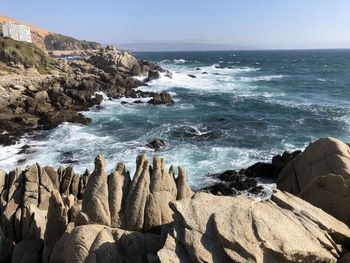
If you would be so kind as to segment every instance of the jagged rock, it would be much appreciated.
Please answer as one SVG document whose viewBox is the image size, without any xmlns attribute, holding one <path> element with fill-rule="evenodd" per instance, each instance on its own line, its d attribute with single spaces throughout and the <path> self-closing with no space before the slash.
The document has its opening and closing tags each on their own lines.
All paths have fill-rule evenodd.
<svg viewBox="0 0 350 263">
<path fill-rule="evenodd" d="M 44 168 L 42 169 L 46 172 L 50 179 L 53 185 L 56 190 L 60 190 L 60 178 L 58 174 L 53 167 L 48 166 L 42 167 Z"/>
<path fill-rule="evenodd" d="M 84 174 L 81 176 L 79 178 L 78 193 L 77 198 L 81 200 L 83 199 L 84 192 L 85 190 L 89 175 L 89 171 L 87 169 Z"/>
<path fill-rule="evenodd" d="M 186 178 L 186 174 L 185 170 L 181 167 L 179 165 L 178 169 L 179 173 L 177 179 L 176 178 L 177 196 L 177 200 L 183 199 L 186 198 L 191 198 L 193 195 L 194 194 L 189 186 L 188 186 Z"/>
<path fill-rule="evenodd" d="M 128 193 L 131 181 L 129 172 L 125 172 L 125 167 L 123 163 L 119 163 L 117 167 L 115 172 L 114 172 L 108 176 L 108 181 L 109 203 L 109 207 L 111 215 L 111 227 L 125 228 L 125 221 L 124 214 L 126 202 L 127 194 Z"/>
<path fill-rule="evenodd" d="M 24 240 L 16 244 L 13 254 L 12 258 L 12 262 L 24 263 L 41 262 L 41 254 L 43 243 L 42 239 L 37 238 L 33 238 L 35 239 Z"/>
<path fill-rule="evenodd" d="M 159 258 L 161 262 L 277 262 L 335 262 L 345 251 L 343 246 L 350 241 L 350 229 L 344 224 L 321 210 L 294 196 L 276 190 L 271 201 L 258 201 L 254 199 L 242 196 L 230 197 L 220 197 L 198 192 L 192 199 L 184 199 L 171 204 L 174 215 L 173 231 L 164 246 L 158 253 Z M 168 261 L 174 258 L 174 261 Z"/>
<path fill-rule="evenodd" d="M 161 92 L 163 93 L 155 94 L 153 97 L 148 103 L 151 104 L 155 105 L 166 104 L 174 104 L 174 102 L 169 94 L 165 92 Z"/>
<path fill-rule="evenodd" d="M 68 224 L 68 220 L 67 209 L 64 204 L 60 194 L 57 190 L 53 190 L 50 199 L 50 203 L 47 215 L 47 221 L 45 234 L 44 239 L 43 262 L 46 263 L 50 262 L 50 257 L 53 251 L 56 244 L 61 237 L 64 233 Z"/>
<path fill-rule="evenodd" d="M 61 183 L 60 188 L 60 193 L 67 196 L 69 195 L 69 191 L 71 183 L 72 183 L 72 178 L 73 180 L 74 174 L 73 168 L 74 167 L 70 166 L 65 169 L 65 170 L 60 172 L 62 175 Z"/>
<path fill-rule="evenodd" d="M 36 165 L 33 165 L 27 169 L 24 173 L 24 178 L 25 182 L 24 186 L 23 203 L 24 206 L 28 206 L 33 205 L 37 206 L 39 203 L 39 194 L 38 190 L 39 184 L 39 174 L 40 166 L 39 168 L 37 163 Z"/>
<path fill-rule="evenodd" d="M 5 186 L 6 182 L 6 177 L 7 175 L 5 171 L 0 169 L 0 194 L 1 194 Z"/>
<path fill-rule="evenodd" d="M 154 227 L 170 223 L 172 220 L 172 212 L 169 207 L 169 203 L 176 200 L 177 195 L 177 191 L 175 182 L 173 176 L 168 174 L 165 167 L 165 163 L 164 159 L 160 159 L 159 157 L 155 156 L 153 160 L 153 165 L 151 174 L 150 178 L 149 193 L 145 207 L 144 230 L 149 230 Z"/>
<path fill-rule="evenodd" d="M 136 167 L 136 171 L 130 186 L 129 192 L 127 197 L 125 215 L 126 221 L 126 225 L 127 229 L 132 230 L 138 231 L 142 230 L 144 225 L 144 221 L 145 207 L 149 193 L 150 181 L 150 177 L 148 161 L 146 156 L 142 155 L 137 158 Z"/>
<path fill-rule="evenodd" d="M 334 138 L 322 138 L 312 143 L 305 149 L 303 153 L 299 154 L 296 158 L 289 162 L 279 175 L 277 182 L 277 187 L 282 190 L 287 191 L 296 195 L 308 185 L 313 179 L 323 175 L 331 174 L 330 173 L 342 176 L 345 180 L 350 179 L 350 149 L 348 145 Z"/>
<path fill-rule="evenodd" d="M 98 224 L 110 226 L 111 222 L 109 206 L 108 202 L 108 192 L 107 177 L 105 169 L 106 169 L 104 156 L 100 155 L 95 158 L 95 168 L 93 172 L 89 177 L 84 194 L 82 205 L 82 213 L 86 215 L 89 220 L 89 223 L 98 223 Z"/>
</svg>

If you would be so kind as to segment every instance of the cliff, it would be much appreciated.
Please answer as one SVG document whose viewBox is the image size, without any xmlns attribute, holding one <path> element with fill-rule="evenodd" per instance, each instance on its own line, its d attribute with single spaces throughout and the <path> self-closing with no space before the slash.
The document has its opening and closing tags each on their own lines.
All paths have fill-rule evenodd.
<svg viewBox="0 0 350 263">
<path fill-rule="evenodd" d="M 10 22 L 12 23 L 21 24 L 27 25 L 31 30 L 32 36 L 32 40 L 35 45 L 44 50 L 50 51 L 55 50 L 80 50 L 99 49 L 102 47 L 100 43 L 83 40 L 78 40 L 72 37 L 66 36 L 61 34 L 50 32 L 48 30 L 35 26 L 29 24 L 15 19 L 3 16 L 0 16 L 0 33 L 2 30 L 2 24 Z"/>
</svg>

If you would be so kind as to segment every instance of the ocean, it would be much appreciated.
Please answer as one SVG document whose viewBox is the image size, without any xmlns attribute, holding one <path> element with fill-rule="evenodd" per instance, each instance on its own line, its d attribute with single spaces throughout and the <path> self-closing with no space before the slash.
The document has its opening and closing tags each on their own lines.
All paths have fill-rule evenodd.
<svg viewBox="0 0 350 263">
<path fill-rule="evenodd" d="M 154 62 L 173 73 L 172 80 L 164 76 L 139 89 L 168 92 L 173 96 L 175 104 L 171 106 L 154 106 L 147 104 L 132 104 L 135 99 L 105 100 L 101 106 L 82 113 L 93 120 L 90 126 L 64 123 L 54 130 L 43 132 L 31 137 L 24 137 L 18 145 L 0 148 L 0 167 L 7 170 L 13 169 L 21 159 L 27 159 L 21 166 L 37 162 L 42 165 L 53 165 L 57 167 L 68 159 L 77 161 L 74 165 L 75 170 L 81 173 L 87 168 L 92 169 L 95 156 L 100 153 L 105 155 L 109 172 L 113 170 L 119 161 L 123 161 L 133 174 L 137 155 L 144 153 L 151 157 L 156 154 L 166 159 L 167 165 L 173 164 L 185 167 L 190 185 L 195 189 L 208 185 L 212 179 L 206 175 L 230 169 L 238 169 L 245 168 L 259 161 L 270 161 L 273 156 L 286 150 L 291 151 L 304 148 L 315 139 L 328 136 L 335 137 L 350 143 L 350 50 L 296 50 L 294 51 L 236 51 L 214 52 L 175 52 L 135 53 L 138 58 Z M 156 153 L 144 146 L 157 137 L 166 141 L 166 147 Z M 18 155 L 19 148 L 26 144 L 32 146 L 33 153 L 26 155 Z"/>
</svg>

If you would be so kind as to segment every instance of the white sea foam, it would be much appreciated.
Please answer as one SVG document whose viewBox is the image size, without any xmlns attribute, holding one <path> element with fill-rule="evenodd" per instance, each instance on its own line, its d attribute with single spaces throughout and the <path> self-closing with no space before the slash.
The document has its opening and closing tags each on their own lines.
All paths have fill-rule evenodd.
<svg viewBox="0 0 350 263">
<path fill-rule="evenodd" d="M 265 76 L 249 77 L 240 77 L 239 80 L 245 82 L 250 82 L 267 81 L 271 81 L 277 79 L 281 79 L 285 77 L 284 75 L 267 75 L 269 76 Z"/>
<path fill-rule="evenodd" d="M 184 59 L 175 59 L 172 61 L 176 64 L 181 64 L 186 63 L 186 60 Z"/>
</svg>

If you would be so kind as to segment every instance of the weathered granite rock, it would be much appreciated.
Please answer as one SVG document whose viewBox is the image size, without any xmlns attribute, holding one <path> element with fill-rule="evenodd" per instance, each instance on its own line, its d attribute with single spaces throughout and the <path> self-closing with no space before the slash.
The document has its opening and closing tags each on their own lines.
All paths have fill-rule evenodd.
<svg viewBox="0 0 350 263">
<path fill-rule="evenodd" d="M 179 165 L 178 169 L 179 173 L 178 172 L 178 176 L 176 179 L 177 194 L 177 198 L 175 199 L 180 200 L 186 198 L 191 198 L 193 195 L 194 194 L 190 187 L 188 186 L 186 178 L 186 174 L 185 170 L 181 167 Z"/>
<path fill-rule="evenodd" d="M 87 225 L 75 227 L 70 233 L 65 234 L 58 243 L 52 256 L 53 260 L 51 260 L 52 263 L 65 262 L 77 263 L 84 262 L 93 262 L 97 263 L 108 262 L 134 262 L 138 263 L 147 262 L 148 254 L 155 253 L 161 248 L 162 244 L 160 235 L 138 233 L 136 232 L 131 232 L 116 228 L 112 228 L 100 225 Z"/>
<path fill-rule="evenodd" d="M 139 61 L 133 56 L 129 52 L 121 51 L 123 50 L 118 50 L 112 47 L 108 47 L 101 50 L 91 56 L 87 60 L 87 62 L 105 71 L 105 72 L 112 73 L 118 71 L 122 71 L 130 73 L 135 73 L 137 74 L 141 72 L 138 70 L 134 67 L 140 67 Z"/>
<path fill-rule="evenodd" d="M 127 193 L 128 193 L 131 181 L 129 172 L 125 171 L 125 166 L 123 163 L 119 163 L 117 167 L 115 172 L 114 172 L 108 176 L 108 184 L 109 202 L 109 206 L 111 217 L 111 227 L 125 228 L 125 221 L 124 214 L 126 203 Z"/>
<path fill-rule="evenodd" d="M 294 196 L 276 190 L 271 201 L 258 201 L 244 196 L 228 197 L 220 197 L 198 192 L 192 199 L 184 199 L 171 204 L 174 214 L 173 232 L 169 234 L 163 249 L 157 253 L 161 262 L 289 262 L 335 262 L 345 251 L 344 246 L 350 243 L 350 230 L 347 226 L 321 210 Z"/>
<path fill-rule="evenodd" d="M 158 226 L 172 222 L 172 212 L 169 207 L 169 203 L 176 200 L 177 194 L 177 190 L 175 182 L 173 176 L 168 174 L 165 167 L 165 163 L 164 159 L 160 159 L 159 157 L 155 156 L 153 160 L 153 164 L 152 171 L 150 177 L 149 193 L 145 207 L 145 213 L 144 230 L 150 230 L 153 226 Z"/>
<path fill-rule="evenodd" d="M 127 229 L 138 231 L 142 230 L 144 225 L 144 221 L 145 207 L 150 190 L 149 191 L 150 183 L 150 177 L 148 161 L 146 156 L 142 155 L 137 158 L 137 162 L 136 171 L 131 184 L 128 194 L 126 204 L 125 218 L 127 218 L 126 225 Z"/>
<path fill-rule="evenodd" d="M 277 182 L 277 187 L 280 189 L 297 195 L 314 179 L 320 176 L 330 174 L 334 174 L 342 176 L 345 180 L 350 179 L 350 149 L 348 145 L 334 138 L 322 138 L 312 143 L 305 149 L 303 153 L 299 154 L 296 158 L 289 162 L 279 175 Z"/>
<path fill-rule="evenodd" d="M 82 214 L 86 216 L 90 223 L 95 223 L 103 225 L 110 226 L 111 222 L 109 206 L 108 202 L 108 190 L 106 170 L 105 160 L 103 156 L 100 155 L 95 158 L 95 168 L 93 172 L 90 176 L 88 181 L 84 192 L 84 196 L 82 206 Z"/>
<path fill-rule="evenodd" d="M 331 174 L 314 178 L 300 193 L 298 196 L 315 206 L 320 208 L 334 217 L 350 226 L 350 195 L 349 180 L 345 181 L 341 176 L 337 175 Z"/>
<path fill-rule="evenodd" d="M 53 190 L 50 198 L 50 202 L 49 209 L 47 215 L 47 221 L 45 234 L 44 239 L 44 246 L 42 262 L 46 263 L 50 263 L 50 257 L 53 251 L 56 244 L 61 237 L 64 233 L 68 224 L 68 211 L 62 200 L 60 193 L 56 190 Z"/>
</svg>

